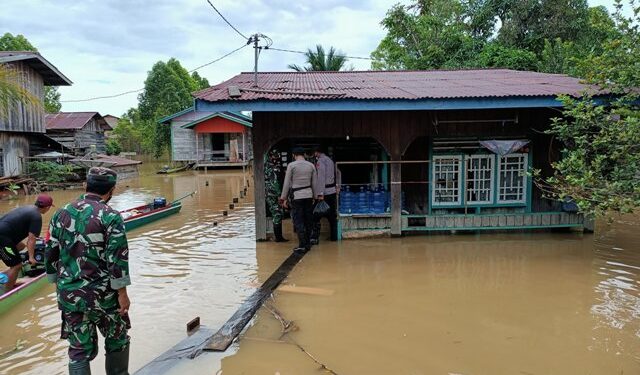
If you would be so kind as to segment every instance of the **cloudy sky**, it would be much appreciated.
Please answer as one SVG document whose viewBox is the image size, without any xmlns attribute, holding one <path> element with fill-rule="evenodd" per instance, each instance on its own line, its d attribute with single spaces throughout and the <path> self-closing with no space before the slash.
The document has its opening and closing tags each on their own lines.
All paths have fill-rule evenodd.
<svg viewBox="0 0 640 375">
<path fill-rule="evenodd" d="M 243 45 L 245 41 L 222 21 L 205 0 L 1 0 L 0 33 L 23 34 L 39 49 L 42 55 L 74 82 L 73 86 L 61 88 L 62 101 L 110 95 L 141 88 L 148 71 L 156 61 L 176 57 L 188 70 L 213 60 Z M 327 46 L 332 45 L 352 56 L 368 56 L 385 34 L 379 24 L 386 12 L 397 0 L 211 0 L 226 17 L 245 35 L 260 32 L 272 38 L 276 48 L 303 50 L 318 43 Z M 224 59 L 198 71 L 214 85 L 242 71 L 253 70 L 253 48 L 247 47 Z M 102 114 L 113 114 L 118 116 L 137 103 L 136 93 L 115 98 L 75 103 L 63 103 L 63 111 L 98 111 Z M 289 63 L 303 64 L 305 56 L 277 51 L 265 51 L 260 55 L 260 71 L 286 70 Z M 369 62 L 365 60 L 350 60 L 356 69 L 369 69 Z M 613 0 L 590 0 L 591 5 L 610 5 Z"/>
</svg>

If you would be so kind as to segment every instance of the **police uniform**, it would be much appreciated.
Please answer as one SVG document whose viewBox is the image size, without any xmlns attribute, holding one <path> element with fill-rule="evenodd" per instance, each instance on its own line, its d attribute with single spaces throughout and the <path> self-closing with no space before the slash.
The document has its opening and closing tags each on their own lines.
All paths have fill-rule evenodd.
<svg viewBox="0 0 640 375">
<path fill-rule="evenodd" d="M 330 237 L 331 241 L 337 241 L 337 183 L 336 179 L 337 173 L 334 162 L 325 153 L 320 153 L 316 159 L 317 181 L 317 192 L 318 196 L 322 196 L 324 200 L 329 206 L 329 212 L 324 216 L 328 219 L 330 226 Z M 313 243 L 317 244 L 319 241 L 319 237 L 321 226 L 320 221 L 322 217 L 316 217 L 314 221 L 314 225 L 311 237 Z"/>
<path fill-rule="evenodd" d="M 62 313 L 61 338 L 69 340 L 70 373 L 75 363 L 88 367 L 88 362 L 96 357 L 98 350 L 97 328 L 105 338 L 105 350 L 107 354 L 107 373 L 109 373 L 109 361 L 111 353 L 122 353 L 126 351 L 126 360 L 128 365 L 128 348 L 130 339 L 127 333 L 131 323 L 127 314 L 119 315 L 118 290 L 131 284 L 128 261 L 128 246 L 123 220 L 119 212 L 107 205 L 98 194 L 87 193 L 57 211 L 52 217 L 49 228 L 51 239 L 47 242 L 45 265 L 49 281 L 56 283 L 58 306 Z M 99 178 L 115 185 L 116 173 L 106 168 L 93 168 L 89 171 L 88 178 Z M 88 373 L 79 371 L 78 374 Z"/>
<path fill-rule="evenodd" d="M 288 241 L 282 237 L 282 227 L 283 209 L 279 204 L 278 199 L 281 193 L 281 185 L 279 179 L 282 169 L 280 159 L 280 153 L 274 149 L 264 156 L 264 167 L 266 195 L 266 203 L 272 219 L 274 234 L 276 242 L 281 242 Z"/>
</svg>

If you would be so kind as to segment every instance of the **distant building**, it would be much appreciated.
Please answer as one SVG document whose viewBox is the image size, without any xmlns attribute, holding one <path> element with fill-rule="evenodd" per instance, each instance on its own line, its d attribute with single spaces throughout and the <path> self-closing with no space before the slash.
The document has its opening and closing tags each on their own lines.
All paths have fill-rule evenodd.
<svg viewBox="0 0 640 375">
<path fill-rule="evenodd" d="M 111 129 L 115 129 L 120 119 L 121 118 L 108 114 L 103 117 L 104 119 L 110 127 Z M 109 130 L 105 130 L 105 134 L 104 132 L 106 138 L 109 139 L 111 135 L 111 131 Z"/>
<path fill-rule="evenodd" d="M 246 166 L 252 158 L 251 137 L 252 119 L 238 112 L 206 112 L 196 111 L 193 107 L 162 119 L 158 122 L 171 125 L 171 157 L 173 161 L 195 162 L 195 167 L 239 167 Z"/>
<path fill-rule="evenodd" d="M 30 144 L 35 143 L 54 149 L 60 150 L 56 142 L 46 137 L 44 106 L 35 104 L 26 104 L 18 102 L 10 107 L 6 118 L 0 118 L 0 176 L 16 176 L 26 172 L 26 161 L 30 154 Z M 0 52 L 0 64 L 16 71 L 24 88 L 44 103 L 44 86 L 68 86 L 73 83 L 54 66 L 37 52 L 16 51 L 14 52 Z"/>
<path fill-rule="evenodd" d="M 104 132 L 113 129 L 98 112 L 60 112 L 53 114 L 46 114 L 46 131 L 48 136 L 72 150 L 75 155 L 81 155 L 89 151 L 94 144 L 98 153 L 106 153 L 105 138 Z"/>
</svg>

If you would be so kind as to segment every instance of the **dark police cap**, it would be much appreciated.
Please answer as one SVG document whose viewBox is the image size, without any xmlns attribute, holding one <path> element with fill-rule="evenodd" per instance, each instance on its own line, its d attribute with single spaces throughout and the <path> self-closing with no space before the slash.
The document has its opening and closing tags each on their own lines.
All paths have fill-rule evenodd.
<svg viewBox="0 0 640 375">
<path fill-rule="evenodd" d="M 305 152 L 304 148 L 300 147 L 295 147 L 292 149 L 292 153 L 298 155 L 303 155 Z"/>
<path fill-rule="evenodd" d="M 117 173 L 111 169 L 103 167 L 93 167 L 88 170 L 87 176 L 87 180 L 96 181 L 94 182 L 110 183 L 115 185 L 117 178 Z"/>
</svg>

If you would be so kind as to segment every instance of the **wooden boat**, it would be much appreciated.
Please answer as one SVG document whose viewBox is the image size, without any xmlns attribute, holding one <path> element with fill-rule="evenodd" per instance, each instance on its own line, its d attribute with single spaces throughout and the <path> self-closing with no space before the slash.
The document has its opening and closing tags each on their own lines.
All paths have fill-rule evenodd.
<svg viewBox="0 0 640 375">
<path fill-rule="evenodd" d="M 191 168 L 192 168 L 195 163 L 188 163 L 180 167 L 172 168 L 165 167 L 156 172 L 158 173 L 156 174 L 168 174 L 175 173 L 187 170 Z"/>
<path fill-rule="evenodd" d="M 0 315 L 2 315 L 20 302 L 36 293 L 39 290 L 47 283 L 46 272 L 34 277 L 23 277 L 18 279 L 16 285 L 12 290 L 0 295 Z"/>
<path fill-rule="evenodd" d="M 155 208 L 153 203 L 132 208 L 127 210 L 121 211 L 124 219 L 125 227 L 127 231 L 135 229 L 141 226 L 166 217 L 179 212 L 181 209 L 181 202 L 176 201 L 163 207 Z"/>
</svg>

